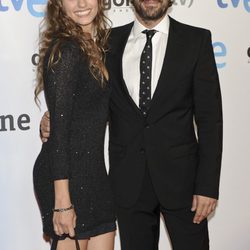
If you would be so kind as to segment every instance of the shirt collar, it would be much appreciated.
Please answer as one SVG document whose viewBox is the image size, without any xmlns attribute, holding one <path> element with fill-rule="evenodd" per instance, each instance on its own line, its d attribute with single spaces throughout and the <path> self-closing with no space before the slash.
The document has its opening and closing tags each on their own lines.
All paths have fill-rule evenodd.
<svg viewBox="0 0 250 250">
<path fill-rule="evenodd" d="M 167 35 L 169 33 L 169 29 L 170 23 L 169 17 L 167 14 L 161 21 L 160 23 L 156 25 L 153 29 L 154 29 L 159 32 Z M 143 31 L 147 28 L 139 22 L 137 18 L 136 18 L 134 22 L 133 28 L 132 32 L 134 37 L 135 37 L 139 36 L 142 32 Z"/>
</svg>

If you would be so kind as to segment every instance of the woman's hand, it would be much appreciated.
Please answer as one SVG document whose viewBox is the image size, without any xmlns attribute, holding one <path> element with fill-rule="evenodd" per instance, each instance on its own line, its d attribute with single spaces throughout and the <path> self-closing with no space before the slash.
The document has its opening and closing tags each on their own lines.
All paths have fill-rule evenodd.
<svg viewBox="0 0 250 250">
<path fill-rule="evenodd" d="M 60 212 L 54 212 L 53 219 L 54 230 L 56 234 L 60 236 L 64 234 L 69 234 L 70 237 L 74 237 L 75 236 L 75 232 L 74 229 L 76 225 L 76 214 L 74 208 L 70 209 L 71 210 Z M 67 207 L 55 207 L 55 209 L 60 208 L 67 208 L 71 206 L 69 203 Z"/>
<path fill-rule="evenodd" d="M 53 217 L 53 221 L 54 229 L 55 233 L 60 236 L 64 234 L 69 234 L 70 237 L 74 237 L 75 233 L 74 229 L 76 226 L 76 214 L 73 206 L 72 208 L 65 211 L 62 211 L 58 212 L 54 211 Z M 55 195 L 55 205 L 54 210 L 61 209 L 66 209 L 71 207 L 72 205 L 69 193 L 69 189 L 68 187 L 69 183 L 68 179 L 63 179 L 65 180 L 58 180 L 54 181 Z"/>
</svg>

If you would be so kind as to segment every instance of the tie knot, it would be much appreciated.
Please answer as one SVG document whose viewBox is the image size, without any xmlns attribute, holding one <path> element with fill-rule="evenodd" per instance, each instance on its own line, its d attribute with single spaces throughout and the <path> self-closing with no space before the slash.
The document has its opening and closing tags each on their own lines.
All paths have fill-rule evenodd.
<svg viewBox="0 0 250 250">
<path fill-rule="evenodd" d="M 145 34 L 146 34 L 147 38 L 147 41 L 152 39 L 152 38 L 155 34 L 157 31 L 153 29 L 154 30 L 145 30 L 141 32 Z"/>
</svg>

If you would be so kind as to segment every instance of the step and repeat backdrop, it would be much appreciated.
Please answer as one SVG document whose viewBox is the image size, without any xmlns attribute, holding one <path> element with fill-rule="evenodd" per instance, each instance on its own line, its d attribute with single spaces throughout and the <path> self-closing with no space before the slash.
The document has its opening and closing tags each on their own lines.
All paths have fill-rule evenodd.
<svg viewBox="0 0 250 250">
<path fill-rule="evenodd" d="M 49 249 L 49 243 L 43 239 L 41 221 L 33 190 L 32 177 L 33 164 L 41 148 L 41 142 L 39 138 L 39 122 L 43 112 L 47 109 L 41 94 L 41 110 L 34 104 L 35 71 L 38 59 L 38 36 L 41 22 L 44 15 L 46 0 L 0 0 L 0 226 L 0 250 L 44 250 Z M 213 35 L 213 44 L 216 61 L 220 77 L 223 98 L 224 120 L 224 150 L 219 204 L 215 214 L 209 220 L 211 250 L 250 250 L 250 198 L 249 194 L 250 186 L 250 89 L 250 0 L 176 0 L 169 12 L 169 15 L 180 21 L 193 25 L 210 29 Z M 114 27 L 128 23 L 134 19 L 133 11 L 129 0 L 104 0 L 108 15 L 112 21 Z M 161 225 L 160 249 L 171 249 L 168 237 L 163 222 Z M 118 233 L 116 239 L 115 250 L 120 250 Z M 107 142 L 108 137 L 107 133 L 105 153 L 108 170 Z"/>
</svg>

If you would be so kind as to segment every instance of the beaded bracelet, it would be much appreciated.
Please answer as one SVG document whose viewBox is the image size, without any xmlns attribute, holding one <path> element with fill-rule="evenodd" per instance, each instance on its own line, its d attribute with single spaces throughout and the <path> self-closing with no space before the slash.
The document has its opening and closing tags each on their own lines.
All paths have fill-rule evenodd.
<svg viewBox="0 0 250 250">
<path fill-rule="evenodd" d="M 68 211 L 74 208 L 74 207 L 73 203 L 70 207 L 66 208 L 52 209 L 53 212 L 63 212 Z"/>
</svg>

